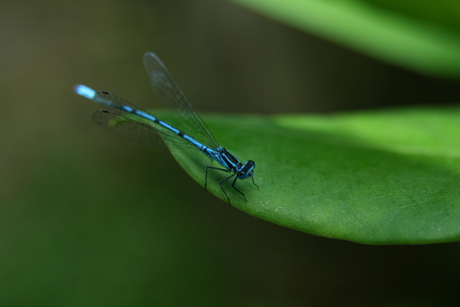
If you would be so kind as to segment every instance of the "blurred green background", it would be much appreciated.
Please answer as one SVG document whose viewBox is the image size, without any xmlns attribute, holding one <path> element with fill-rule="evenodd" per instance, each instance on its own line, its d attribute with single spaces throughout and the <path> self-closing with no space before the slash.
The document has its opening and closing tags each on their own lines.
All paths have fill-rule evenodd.
<svg viewBox="0 0 460 307">
<path fill-rule="evenodd" d="M 0 88 L 2 95 L 0 118 L 1 132 L 0 173 L 0 306 L 455 306 L 458 301 L 460 244 L 421 246 L 367 246 L 311 236 L 256 219 L 227 205 L 202 189 L 183 172 L 167 151 L 123 140 L 100 129 L 90 119 L 97 106 L 73 93 L 71 88 L 77 83 L 113 92 L 145 108 L 158 107 L 140 58 L 145 51 L 153 51 L 160 56 L 197 109 L 210 112 L 257 113 L 261 114 L 340 111 L 388 106 L 456 103 L 459 99 L 459 81 L 424 76 L 387 64 L 341 46 L 276 22 L 231 2 L 206 0 L 194 1 L 4 1 L 0 2 Z"/>
</svg>

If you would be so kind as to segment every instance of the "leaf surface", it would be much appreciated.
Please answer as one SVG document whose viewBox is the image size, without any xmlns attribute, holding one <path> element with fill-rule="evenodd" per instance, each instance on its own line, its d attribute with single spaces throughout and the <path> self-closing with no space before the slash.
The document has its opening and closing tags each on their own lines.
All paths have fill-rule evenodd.
<svg viewBox="0 0 460 307">
<path fill-rule="evenodd" d="M 255 188 L 250 179 L 236 181 L 236 186 L 247 196 L 247 203 L 240 194 L 232 189 L 230 181 L 223 184 L 233 206 L 262 219 L 287 227 L 316 235 L 369 244 L 416 244 L 454 241 L 460 239 L 460 108 L 411 108 L 326 115 L 230 116 L 208 115 L 203 118 L 219 142 L 242 161 L 252 160 L 256 161 L 255 180 L 260 189 Z M 220 166 L 197 151 L 177 149 L 171 149 L 176 159 L 195 180 L 204 186 L 205 166 Z M 219 182 L 230 174 L 224 172 L 210 171 L 208 181 L 208 190 L 225 201 L 225 196 L 220 189 Z"/>
</svg>

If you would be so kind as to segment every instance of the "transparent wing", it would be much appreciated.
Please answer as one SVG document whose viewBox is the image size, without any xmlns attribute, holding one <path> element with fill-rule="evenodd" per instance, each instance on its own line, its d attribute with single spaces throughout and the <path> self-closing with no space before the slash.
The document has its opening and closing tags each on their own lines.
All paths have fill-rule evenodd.
<svg viewBox="0 0 460 307">
<path fill-rule="evenodd" d="M 100 91 L 95 94 L 93 100 L 101 104 L 107 109 L 98 110 L 94 112 L 92 117 L 96 124 L 108 131 L 124 138 L 150 145 L 166 147 L 166 142 L 175 148 L 187 148 L 198 149 L 185 140 L 154 122 L 142 117 L 123 110 L 120 107 L 124 105 L 152 116 L 151 114 L 137 106 L 113 94 L 104 91 Z"/>
<path fill-rule="evenodd" d="M 163 63 L 153 52 L 146 52 L 143 57 L 144 65 L 151 82 L 151 84 L 160 102 L 167 108 L 175 111 L 180 118 L 180 126 L 178 128 L 184 133 L 191 136 L 206 146 L 214 149 L 220 147 L 202 120 L 196 112 Z"/>
</svg>

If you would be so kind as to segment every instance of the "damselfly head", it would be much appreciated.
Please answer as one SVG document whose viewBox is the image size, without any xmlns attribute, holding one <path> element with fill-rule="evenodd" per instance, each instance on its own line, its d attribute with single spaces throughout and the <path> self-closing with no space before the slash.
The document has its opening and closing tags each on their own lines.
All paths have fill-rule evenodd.
<svg viewBox="0 0 460 307">
<path fill-rule="evenodd" d="M 244 179 L 248 177 L 252 177 L 254 176 L 255 162 L 251 160 L 250 160 L 246 162 L 245 162 L 242 168 L 240 168 L 237 174 L 237 178 L 240 179 Z"/>
</svg>

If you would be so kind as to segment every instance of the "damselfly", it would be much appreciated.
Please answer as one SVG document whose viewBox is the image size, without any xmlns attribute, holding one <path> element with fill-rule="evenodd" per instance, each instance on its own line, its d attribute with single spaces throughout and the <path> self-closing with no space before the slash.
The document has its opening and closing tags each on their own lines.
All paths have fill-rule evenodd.
<svg viewBox="0 0 460 307">
<path fill-rule="evenodd" d="M 167 142 L 169 146 L 195 149 L 219 163 L 224 168 L 205 166 L 205 189 L 207 189 L 208 170 L 212 169 L 227 172 L 232 174 L 220 181 L 220 186 L 230 204 L 229 196 L 222 185 L 233 177 L 232 187 L 247 200 L 244 194 L 235 185 L 237 179 L 245 179 L 250 177 L 257 188 L 253 176 L 254 176 L 255 162 L 251 160 L 242 163 L 238 158 L 223 147 L 219 145 L 200 117 L 195 111 L 187 98 L 178 86 L 161 60 L 153 52 L 146 52 L 143 57 L 144 65 L 158 99 L 169 108 L 173 109 L 179 120 L 180 129 L 176 128 L 137 106 L 115 95 L 105 91 L 95 91 L 83 85 L 75 85 L 75 92 L 80 95 L 103 105 L 106 109 L 96 111 L 93 115 L 94 121 L 100 126 L 119 136 L 146 144 L 162 146 Z"/>
</svg>

